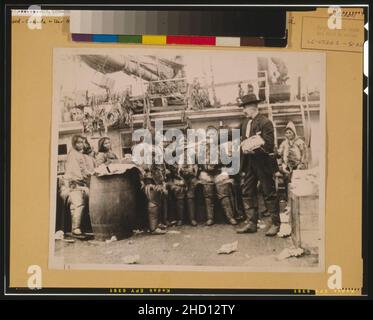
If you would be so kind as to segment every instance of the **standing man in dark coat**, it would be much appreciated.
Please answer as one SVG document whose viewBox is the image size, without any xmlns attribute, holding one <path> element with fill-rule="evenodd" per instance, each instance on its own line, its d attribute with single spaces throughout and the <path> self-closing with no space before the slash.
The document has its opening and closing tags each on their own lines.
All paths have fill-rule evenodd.
<svg viewBox="0 0 373 320">
<path fill-rule="evenodd" d="M 243 121 L 241 128 L 241 136 L 242 140 L 241 147 L 241 189 L 246 219 L 244 226 L 236 230 L 239 233 L 253 233 L 257 231 L 258 211 L 257 186 L 259 180 L 263 189 L 265 205 L 271 217 L 271 223 L 269 228 L 266 233 L 267 236 L 273 236 L 277 234 L 280 228 L 279 207 L 279 202 L 275 186 L 274 175 L 275 171 L 274 160 L 274 128 L 272 122 L 258 111 L 258 100 L 255 94 L 249 94 L 242 97 L 242 102 L 239 106 L 243 107 L 246 117 Z"/>
</svg>

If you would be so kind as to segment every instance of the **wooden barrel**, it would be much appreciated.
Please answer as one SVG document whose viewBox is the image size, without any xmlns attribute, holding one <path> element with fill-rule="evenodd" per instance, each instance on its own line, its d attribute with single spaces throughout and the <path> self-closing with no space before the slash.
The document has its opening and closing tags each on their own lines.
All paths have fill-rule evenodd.
<svg viewBox="0 0 373 320">
<path fill-rule="evenodd" d="M 127 171 L 123 174 L 110 175 L 104 176 L 92 176 L 90 184 L 89 210 L 93 232 L 96 239 L 101 240 L 109 239 L 113 236 L 116 236 L 118 240 L 131 236 L 136 221 L 137 205 L 137 197 L 140 191 L 138 179 L 137 169 L 134 168 Z"/>
</svg>

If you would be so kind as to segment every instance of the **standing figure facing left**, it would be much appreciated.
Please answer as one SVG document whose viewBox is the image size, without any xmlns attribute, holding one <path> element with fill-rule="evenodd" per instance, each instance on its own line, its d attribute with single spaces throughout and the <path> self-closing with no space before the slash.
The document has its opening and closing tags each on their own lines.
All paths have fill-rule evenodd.
<svg viewBox="0 0 373 320">
<path fill-rule="evenodd" d="M 72 148 L 68 153 L 65 169 L 65 173 L 61 190 L 61 196 L 66 199 L 71 213 L 72 227 L 72 232 L 73 236 L 82 236 L 81 225 L 82 217 L 84 209 L 88 206 L 89 192 L 89 184 L 91 175 L 94 173 L 94 162 L 90 161 L 89 156 L 83 153 L 86 147 L 85 137 L 78 135 L 74 135 L 72 138 Z"/>
</svg>

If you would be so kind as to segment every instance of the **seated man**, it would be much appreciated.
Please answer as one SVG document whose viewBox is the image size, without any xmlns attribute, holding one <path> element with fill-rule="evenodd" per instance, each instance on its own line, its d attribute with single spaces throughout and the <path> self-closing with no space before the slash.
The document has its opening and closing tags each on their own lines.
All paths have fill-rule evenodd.
<svg viewBox="0 0 373 320">
<path fill-rule="evenodd" d="M 170 192 L 170 208 L 175 207 L 176 225 L 181 226 L 185 221 L 185 211 L 187 212 L 189 221 L 192 226 L 196 226 L 197 224 L 195 217 L 195 191 L 198 181 L 197 176 L 198 166 L 192 161 L 188 161 L 188 156 L 186 138 L 186 130 L 184 130 L 181 135 L 173 136 L 169 146 L 171 145 L 171 149 L 165 151 L 165 155 L 168 160 L 174 157 L 175 163 L 168 163 L 167 166 L 169 173 L 167 177 L 167 185 Z"/>
<path fill-rule="evenodd" d="M 225 170 L 226 169 L 219 159 L 219 153 L 214 155 L 216 159 L 214 159 L 213 148 L 214 145 L 218 147 L 219 145 L 218 131 L 213 126 L 207 128 L 206 152 L 205 163 L 200 165 L 200 172 L 198 177 L 200 182 L 202 185 L 203 194 L 205 205 L 207 218 L 206 225 L 210 226 L 214 224 L 215 212 L 214 214 L 215 207 L 214 203 L 216 197 L 223 210 L 228 222 L 233 225 L 238 224 L 234 217 L 233 204 L 234 206 L 233 197 L 233 181 Z M 214 138 L 214 132 L 216 132 L 216 136 Z"/>
<path fill-rule="evenodd" d="M 198 166 L 195 164 L 186 164 L 179 166 L 179 172 L 180 176 L 184 179 L 186 187 L 185 197 L 187 206 L 187 210 L 189 221 L 192 226 L 197 226 L 195 206 L 195 195 L 196 189 L 198 182 L 197 176 L 198 170 Z"/>
<path fill-rule="evenodd" d="M 162 235 L 166 233 L 166 231 L 162 229 L 162 217 L 167 219 L 167 213 L 163 210 L 166 210 L 165 205 L 167 202 L 167 190 L 165 181 L 166 175 L 166 168 L 164 163 L 158 164 L 156 160 L 157 150 L 160 151 L 159 146 L 156 146 L 146 143 L 142 138 L 140 143 L 133 148 L 139 149 L 139 154 L 135 157 L 134 161 L 140 165 L 142 169 L 141 187 L 147 200 L 147 210 L 148 226 L 151 234 L 156 235 Z M 146 151 L 151 153 L 151 159 L 147 159 Z M 137 155 L 137 150 L 133 152 Z M 153 137 L 153 143 L 154 141 L 154 135 Z"/>
<path fill-rule="evenodd" d="M 72 138 L 72 148 L 68 155 L 65 168 L 65 173 L 62 186 L 61 187 L 61 196 L 67 201 L 71 213 L 72 223 L 72 232 L 73 236 L 82 237 L 81 224 L 82 216 L 84 209 L 88 204 L 89 190 L 89 183 L 90 177 L 93 173 L 93 169 L 88 160 L 87 155 L 83 154 L 85 145 L 85 137 L 78 135 L 74 135 Z"/>
</svg>

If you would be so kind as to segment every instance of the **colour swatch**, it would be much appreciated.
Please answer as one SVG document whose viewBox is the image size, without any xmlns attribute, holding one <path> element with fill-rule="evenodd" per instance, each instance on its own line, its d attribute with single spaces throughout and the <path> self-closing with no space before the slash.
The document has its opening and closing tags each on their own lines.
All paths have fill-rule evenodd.
<svg viewBox="0 0 373 320">
<path fill-rule="evenodd" d="M 268 39 L 249 37 L 218 37 L 196 36 L 171 36 L 137 35 L 113 35 L 91 34 L 72 34 L 72 40 L 79 42 L 106 42 L 117 43 L 140 44 L 167 45 L 182 45 L 217 46 L 230 47 L 253 46 L 278 47 L 286 47 L 287 43 L 287 36 L 283 39 Z"/>
</svg>

